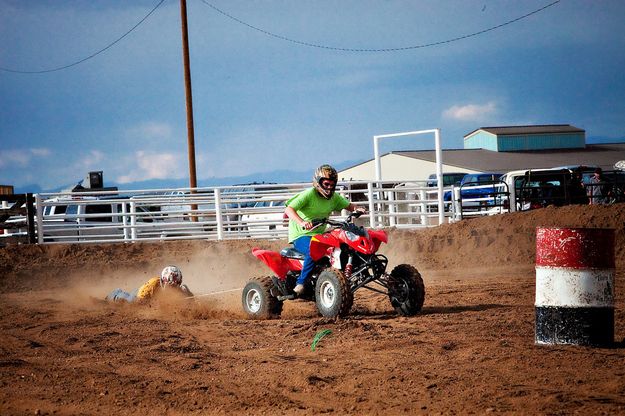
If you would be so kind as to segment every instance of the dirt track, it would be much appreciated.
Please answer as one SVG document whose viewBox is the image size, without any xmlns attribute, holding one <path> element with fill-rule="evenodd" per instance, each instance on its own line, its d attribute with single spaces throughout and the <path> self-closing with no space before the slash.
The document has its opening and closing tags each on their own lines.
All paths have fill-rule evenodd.
<svg viewBox="0 0 625 416">
<path fill-rule="evenodd" d="M 220 243 L 196 242 L 114 245 L 11 246 L 0 249 L 0 306 L 2 310 L 0 352 L 0 414 L 242 414 L 467 414 L 471 413 L 554 414 L 625 414 L 625 206 L 606 207 L 564 207 L 490 217 L 413 232 L 392 231 L 385 252 L 393 265 L 404 262 L 416 265 L 425 279 L 427 294 L 423 313 L 407 319 L 395 316 L 386 297 L 358 291 L 352 313 L 347 319 L 329 320 L 319 318 L 312 304 L 300 302 L 287 303 L 281 320 L 251 321 L 241 314 L 239 289 L 248 277 L 268 273 L 248 252 L 254 246 L 281 248 L 285 242 L 245 241 Z M 616 231 L 616 308 L 615 347 L 534 346 L 534 258 L 536 226 L 615 227 Z M 166 298 L 150 306 L 108 304 L 100 301 L 112 287 L 134 288 L 172 262 L 180 266 L 189 287 L 197 294 L 225 292 L 199 298 L 194 304 Z M 325 328 L 332 331 L 311 351 L 313 336 Z"/>
</svg>

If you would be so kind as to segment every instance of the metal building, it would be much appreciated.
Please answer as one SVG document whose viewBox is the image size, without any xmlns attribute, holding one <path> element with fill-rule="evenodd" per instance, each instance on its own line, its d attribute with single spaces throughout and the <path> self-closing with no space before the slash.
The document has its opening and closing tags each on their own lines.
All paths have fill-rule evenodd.
<svg viewBox="0 0 625 416">
<path fill-rule="evenodd" d="M 482 127 L 464 136 L 464 149 L 483 149 L 498 152 L 539 150 L 585 148 L 585 130 L 566 124 L 568 125 L 545 125 L 523 126 L 489 127 Z"/>
<path fill-rule="evenodd" d="M 577 165 L 597 166 L 610 171 L 616 162 L 625 158 L 625 143 L 601 144 L 585 144 L 585 131 L 570 125 L 542 125 L 535 126 L 483 127 L 465 135 L 464 149 L 446 149 L 442 151 L 443 172 L 464 172 L 468 173 L 489 172 L 506 172 L 514 170 L 548 168 Z M 426 151 L 396 151 L 383 154 L 380 159 L 383 180 L 400 181 L 426 180 L 428 176 L 436 171 L 435 150 Z M 339 171 L 339 180 L 375 180 L 375 161 L 372 159 Z"/>
</svg>

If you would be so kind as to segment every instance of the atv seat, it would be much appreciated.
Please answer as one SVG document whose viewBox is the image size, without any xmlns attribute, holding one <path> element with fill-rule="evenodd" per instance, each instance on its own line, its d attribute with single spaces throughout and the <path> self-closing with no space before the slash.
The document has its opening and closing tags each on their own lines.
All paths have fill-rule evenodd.
<svg viewBox="0 0 625 416">
<path fill-rule="evenodd" d="M 289 247 L 281 250 L 280 255 L 287 258 L 299 260 L 304 260 L 304 254 L 291 247 Z"/>
</svg>

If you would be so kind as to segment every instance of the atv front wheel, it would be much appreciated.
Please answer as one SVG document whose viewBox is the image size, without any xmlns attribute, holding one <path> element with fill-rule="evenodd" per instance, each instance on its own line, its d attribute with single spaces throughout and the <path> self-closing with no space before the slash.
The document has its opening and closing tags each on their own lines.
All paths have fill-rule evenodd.
<svg viewBox="0 0 625 416">
<path fill-rule="evenodd" d="M 421 276 L 417 269 L 410 265 L 406 264 L 402 264 L 395 267 L 390 274 L 388 281 L 388 293 L 390 301 L 397 313 L 403 316 L 410 316 L 414 315 L 420 311 L 423 305 L 425 298 L 425 287 Z"/>
<path fill-rule="evenodd" d="M 339 269 L 328 268 L 321 273 L 318 278 L 315 287 L 315 300 L 318 311 L 322 316 L 332 318 L 339 316 L 344 316 L 348 314 L 353 304 L 353 294 L 350 290 L 349 281 Z"/>
<path fill-rule="evenodd" d="M 271 288 L 273 284 L 271 276 L 255 278 L 247 283 L 242 292 L 242 303 L 243 309 L 251 318 L 264 319 L 278 318 L 282 312 L 283 302 L 279 300 L 271 294 Z"/>
</svg>

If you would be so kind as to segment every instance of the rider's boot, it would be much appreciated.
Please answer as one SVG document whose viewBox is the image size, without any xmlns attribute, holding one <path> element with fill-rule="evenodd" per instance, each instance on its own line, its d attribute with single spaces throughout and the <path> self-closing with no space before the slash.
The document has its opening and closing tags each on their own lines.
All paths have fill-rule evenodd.
<svg viewBox="0 0 625 416">
<path fill-rule="evenodd" d="M 305 286 L 302 284 L 298 284 L 294 287 L 293 292 L 295 293 L 299 296 L 303 294 L 305 290 Z"/>
</svg>

